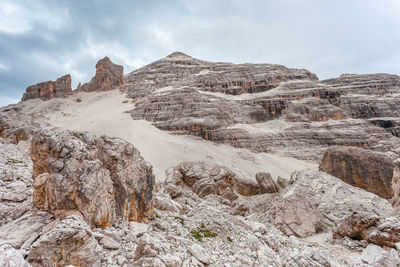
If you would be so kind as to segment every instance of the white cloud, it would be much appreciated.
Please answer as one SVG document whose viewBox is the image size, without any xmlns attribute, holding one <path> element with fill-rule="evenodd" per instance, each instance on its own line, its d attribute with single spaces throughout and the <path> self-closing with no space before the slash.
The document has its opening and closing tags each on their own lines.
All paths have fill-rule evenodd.
<svg viewBox="0 0 400 267">
<path fill-rule="evenodd" d="M 0 62 L 0 71 L 8 71 L 9 69 L 9 67 Z"/>
<path fill-rule="evenodd" d="M 22 34 L 34 29 L 35 23 L 39 23 L 46 26 L 47 28 L 55 30 L 62 28 L 66 24 L 69 14 L 67 9 L 50 7 L 44 5 L 37 1 L 28 0 L 26 1 L 15 0 L 17 1 L 3 0 L 0 4 L 0 31 L 9 34 Z"/>
</svg>

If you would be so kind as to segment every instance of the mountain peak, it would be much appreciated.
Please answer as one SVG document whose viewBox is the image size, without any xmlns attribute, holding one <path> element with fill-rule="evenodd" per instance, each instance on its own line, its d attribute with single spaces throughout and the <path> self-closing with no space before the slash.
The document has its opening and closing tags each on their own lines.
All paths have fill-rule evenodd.
<svg viewBox="0 0 400 267">
<path fill-rule="evenodd" d="M 182 52 L 177 51 L 175 52 L 174 52 L 167 56 L 166 58 L 173 59 L 193 59 L 193 58 L 186 54 Z"/>
</svg>

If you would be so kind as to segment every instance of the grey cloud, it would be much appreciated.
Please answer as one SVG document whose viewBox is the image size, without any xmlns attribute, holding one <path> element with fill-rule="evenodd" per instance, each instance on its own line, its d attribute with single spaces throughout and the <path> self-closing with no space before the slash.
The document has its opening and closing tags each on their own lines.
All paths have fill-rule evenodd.
<svg viewBox="0 0 400 267">
<path fill-rule="evenodd" d="M 215 61 L 275 63 L 293 67 L 306 68 L 314 72 L 321 78 L 335 77 L 342 73 L 362 73 L 385 72 L 400 74 L 400 33 L 400 5 L 397 0 L 356 0 L 352 1 L 298 0 L 266 1 L 213 0 L 137 1 L 72 1 L 68 0 L 56 1 L 47 0 L 25 1 L 15 1 L 3 0 L 24 7 L 30 7 L 36 14 L 23 13 L 27 17 L 22 21 L 28 21 L 30 30 L 12 34 L 1 30 L 5 22 L 0 18 L 0 64 L 8 68 L 0 68 L 0 105 L 12 99 L 20 98 L 26 86 L 41 81 L 53 79 L 70 72 L 75 86 L 80 81 L 88 81 L 93 74 L 96 61 L 107 54 L 117 64 L 123 64 L 127 72 L 161 58 L 174 51 L 182 51 L 198 58 Z M 36 12 L 43 12 L 43 18 Z M 19 21 L 17 16 L 12 21 Z"/>
</svg>

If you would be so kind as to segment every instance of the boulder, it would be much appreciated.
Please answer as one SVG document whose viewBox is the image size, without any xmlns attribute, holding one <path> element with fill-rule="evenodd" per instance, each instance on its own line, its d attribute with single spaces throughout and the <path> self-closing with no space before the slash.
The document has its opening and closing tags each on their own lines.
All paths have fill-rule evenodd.
<svg viewBox="0 0 400 267">
<path fill-rule="evenodd" d="M 82 85 L 78 85 L 77 90 L 80 91 L 85 91 L 89 92 L 98 91 L 106 91 L 118 88 L 123 84 L 123 66 L 114 64 L 108 57 L 104 57 L 104 58 L 98 61 L 96 65 L 96 73 L 89 83 L 86 83 Z"/>
<path fill-rule="evenodd" d="M 89 225 L 103 228 L 111 225 L 116 218 L 133 221 L 146 221 L 153 217 L 153 188 L 155 179 L 152 173 L 152 166 L 141 157 L 139 151 L 127 142 L 117 138 L 102 137 L 98 138 L 91 134 L 51 128 L 45 131 L 39 131 L 32 137 L 31 152 L 31 157 L 33 161 L 34 193 L 34 203 L 37 208 L 48 211 L 57 216 L 62 218 L 72 213 L 80 213 Z"/>
<path fill-rule="evenodd" d="M 319 170 L 330 174 L 341 179 L 347 183 L 376 194 L 383 198 L 389 199 L 393 198 L 398 199 L 400 188 L 400 173 L 398 167 L 395 166 L 392 159 L 380 153 L 358 148 L 346 147 L 339 147 L 335 146 L 327 149 L 319 166 Z"/>
<path fill-rule="evenodd" d="M 184 162 L 176 167 L 167 170 L 166 174 L 167 178 L 165 182 L 166 191 L 171 191 L 170 188 L 174 187 L 173 197 L 177 195 L 175 192 L 177 186 L 189 186 L 199 197 L 203 198 L 209 195 L 219 195 L 231 201 L 235 200 L 238 196 L 238 194 L 245 196 L 249 196 L 261 194 L 263 189 L 260 185 L 254 181 L 244 179 L 225 167 L 211 162 Z"/>
<path fill-rule="evenodd" d="M 57 97 L 62 97 L 67 95 L 72 94 L 71 83 L 71 78 L 70 73 L 66 75 L 59 78 L 55 81 L 50 81 L 38 83 L 30 86 L 26 88 L 26 94 L 25 92 L 22 98 L 22 101 L 39 98 L 43 100 L 48 100 Z"/>
<path fill-rule="evenodd" d="M 78 216 L 71 216 L 61 221 L 54 221 L 42 230 L 42 234 L 32 245 L 27 260 L 32 266 L 65 266 L 69 265 L 80 266 L 101 266 L 100 260 L 101 258 L 102 249 L 96 240 L 87 224 Z"/>
<path fill-rule="evenodd" d="M 400 221 L 396 217 L 380 218 L 376 215 L 371 213 L 363 213 L 355 212 L 346 218 L 336 227 L 332 231 L 333 238 L 337 239 L 347 237 L 358 240 L 362 240 L 384 247 L 389 247 L 396 248 L 396 243 L 400 242 Z"/>
</svg>

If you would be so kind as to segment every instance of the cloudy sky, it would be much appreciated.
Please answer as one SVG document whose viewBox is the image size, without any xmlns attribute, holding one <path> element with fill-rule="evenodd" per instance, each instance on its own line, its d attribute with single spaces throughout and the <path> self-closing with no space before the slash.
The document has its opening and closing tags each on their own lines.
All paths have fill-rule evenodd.
<svg viewBox="0 0 400 267">
<path fill-rule="evenodd" d="M 338 76 L 342 73 L 369 73 L 384 72 L 400 74 L 400 0 L 245 0 L 108 0 L 85 1 L 81 0 L 0 0 L 0 106 L 19 101 L 27 86 L 42 81 L 53 80 L 67 73 L 71 73 L 74 89 L 79 81 L 86 82 L 94 75 L 97 60 L 107 55 L 116 63 L 124 65 L 126 73 L 163 57 L 175 51 L 181 51 L 197 58 L 213 61 L 268 63 L 282 64 L 290 67 L 305 68 L 317 74 L 321 79 Z"/>
</svg>

